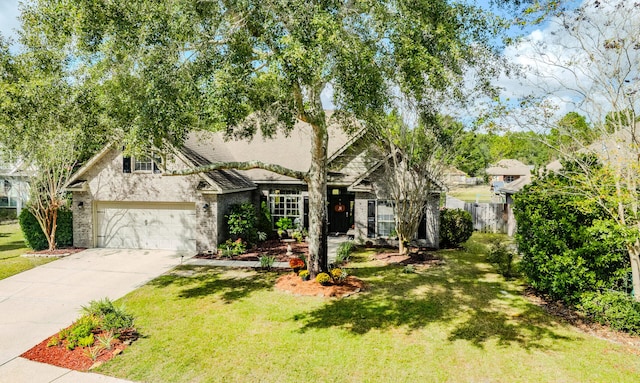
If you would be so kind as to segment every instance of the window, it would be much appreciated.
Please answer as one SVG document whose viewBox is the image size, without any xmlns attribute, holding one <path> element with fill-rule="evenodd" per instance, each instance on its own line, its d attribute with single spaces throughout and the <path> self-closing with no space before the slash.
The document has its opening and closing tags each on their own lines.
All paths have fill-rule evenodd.
<svg viewBox="0 0 640 383">
<path fill-rule="evenodd" d="M 393 203 L 394 202 L 382 200 L 378 200 L 376 214 L 377 212 L 377 236 L 382 237 L 387 237 L 391 236 L 392 232 L 395 232 L 395 217 Z"/>
<path fill-rule="evenodd" d="M 297 224 L 302 225 L 302 197 L 298 191 L 284 190 L 272 190 L 269 195 L 269 205 L 273 224 L 275 224 L 280 218 L 287 217 L 291 218 Z"/>
<path fill-rule="evenodd" d="M 151 158 L 152 157 L 145 156 L 143 157 L 138 157 L 134 158 L 134 171 L 139 172 L 149 172 L 153 171 L 153 162 Z"/>
<path fill-rule="evenodd" d="M 505 175 L 504 177 L 504 181 L 505 183 L 509 183 L 514 181 L 519 177 L 512 175 Z"/>
</svg>

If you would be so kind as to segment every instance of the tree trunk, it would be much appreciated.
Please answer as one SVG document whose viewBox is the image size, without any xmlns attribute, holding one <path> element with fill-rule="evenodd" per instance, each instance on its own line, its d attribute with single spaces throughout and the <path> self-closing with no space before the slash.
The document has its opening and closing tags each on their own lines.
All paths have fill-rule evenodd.
<svg viewBox="0 0 640 383">
<path fill-rule="evenodd" d="M 640 301 L 640 241 L 636 240 L 636 242 L 632 245 L 628 245 L 628 252 L 630 259 L 632 274 L 633 295 L 636 301 Z"/>
<path fill-rule="evenodd" d="M 307 182 L 308 186 L 309 200 L 309 256 L 308 267 L 311 279 L 319 273 L 327 270 L 327 233 L 328 233 L 326 200 L 327 200 L 327 171 L 326 166 L 328 137 L 326 125 L 323 118 L 322 121 L 315 121 L 312 123 L 313 133 L 311 151 L 312 159 Z"/>
<path fill-rule="evenodd" d="M 56 240 L 57 222 L 58 208 L 56 208 L 49 212 L 50 216 L 51 224 L 50 232 L 48 233 L 48 237 L 49 251 L 52 251 L 56 249 Z"/>
<path fill-rule="evenodd" d="M 399 244 L 398 243 L 399 249 L 399 254 L 401 254 L 402 255 L 407 253 L 407 249 L 405 246 L 405 241 L 404 236 L 403 236 L 399 234 L 398 236 L 398 240 Z"/>
</svg>

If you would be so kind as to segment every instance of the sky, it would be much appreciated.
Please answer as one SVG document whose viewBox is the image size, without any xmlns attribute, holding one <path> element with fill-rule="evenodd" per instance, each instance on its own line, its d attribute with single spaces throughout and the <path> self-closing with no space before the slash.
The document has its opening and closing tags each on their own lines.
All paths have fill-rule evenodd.
<svg viewBox="0 0 640 383">
<path fill-rule="evenodd" d="M 525 31 L 513 31 L 513 33 L 524 33 L 524 41 L 515 46 L 508 46 L 504 53 L 510 61 L 527 67 L 527 79 L 501 77 L 496 83 L 503 89 L 502 100 L 509 100 L 513 103 L 525 94 L 534 93 L 540 94 L 543 90 L 551 88 L 550 82 L 556 82 L 560 79 L 568 81 L 567 74 L 549 62 L 571 53 L 562 47 L 568 40 L 566 31 L 559 27 L 558 19 L 552 19 L 542 24 L 528 27 Z M 0 0 L 0 32 L 6 37 L 16 38 L 15 29 L 19 28 L 18 15 L 18 0 Z M 558 108 L 556 114 L 560 116 L 568 112 L 576 109 L 576 96 L 570 92 L 556 92 L 547 99 L 557 104 Z M 574 86 L 578 83 L 584 81 L 588 83 L 587 76 L 583 75 L 572 79 L 568 86 Z M 323 94 L 323 100 L 325 104 L 330 104 L 331 96 L 330 90 Z M 475 1 L 482 6 L 488 6 L 491 0 L 468 0 Z M 575 4 L 593 0 L 566 0 Z M 537 76 L 533 75 L 534 71 L 538 71 L 542 75 Z M 601 6 L 597 11 L 604 15 Z"/>
</svg>

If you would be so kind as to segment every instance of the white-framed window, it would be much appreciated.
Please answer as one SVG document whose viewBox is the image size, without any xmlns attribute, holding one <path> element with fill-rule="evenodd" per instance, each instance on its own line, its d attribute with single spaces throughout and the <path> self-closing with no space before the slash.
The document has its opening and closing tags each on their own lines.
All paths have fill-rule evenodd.
<svg viewBox="0 0 640 383">
<path fill-rule="evenodd" d="M 273 226 L 277 223 L 280 218 L 288 217 L 295 223 L 302 225 L 302 214 L 303 200 L 300 192 L 292 190 L 271 190 L 269 194 L 269 205 Z"/>
<path fill-rule="evenodd" d="M 505 183 L 509 183 L 514 181 L 519 177 L 512 175 L 505 175 L 504 177 L 504 181 Z"/>
<path fill-rule="evenodd" d="M 376 208 L 376 232 L 377 236 L 382 237 L 388 237 L 395 232 L 395 220 L 394 205 L 392 201 L 386 200 L 378 200 Z"/>
<path fill-rule="evenodd" d="M 137 172 L 152 172 L 153 170 L 153 161 L 151 157 L 149 156 L 144 156 L 142 157 L 135 157 L 133 158 L 134 166 L 134 171 Z"/>
</svg>

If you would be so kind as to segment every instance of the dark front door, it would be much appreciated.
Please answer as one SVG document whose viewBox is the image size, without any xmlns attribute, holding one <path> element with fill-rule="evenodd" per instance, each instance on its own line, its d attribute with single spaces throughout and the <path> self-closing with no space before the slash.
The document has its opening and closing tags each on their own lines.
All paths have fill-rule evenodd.
<svg viewBox="0 0 640 383">
<path fill-rule="evenodd" d="M 353 226 L 353 215 L 355 195 L 342 194 L 338 195 L 329 195 L 329 231 L 332 233 L 345 233 Z"/>
</svg>

